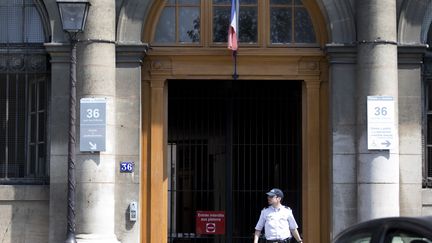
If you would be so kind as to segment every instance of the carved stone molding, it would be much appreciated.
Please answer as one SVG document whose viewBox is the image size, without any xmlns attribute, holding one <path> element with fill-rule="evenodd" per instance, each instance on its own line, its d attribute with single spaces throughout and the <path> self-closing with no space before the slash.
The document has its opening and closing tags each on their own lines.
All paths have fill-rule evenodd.
<svg viewBox="0 0 432 243">
<path fill-rule="evenodd" d="M 12 71 L 24 71 L 25 65 L 25 60 L 24 55 L 16 55 L 12 56 L 9 56 L 8 61 L 8 66 L 11 72 Z"/>
<path fill-rule="evenodd" d="M 303 61 L 299 62 L 299 68 L 300 70 L 309 71 L 313 71 L 318 69 L 319 67 L 319 63 L 316 61 Z"/>
<path fill-rule="evenodd" d="M 46 69 L 46 56 L 31 56 L 29 60 L 28 65 L 29 70 L 34 71 L 45 71 Z"/>
<path fill-rule="evenodd" d="M 41 55 L 11 54 L 2 54 L 0 57 L 0 72 L 44 72 L 47 70 L 47 60 L 45 55 Z"/>
<path fill-rule="evenodd" d="M 213 79 L 232 79 L 234 63 L 230 55 L 210 55 L 213 53 L 203 53 L 200 55 L 174 55 L 170 57 L 163 55 L 150 55 L 146 57 L 143 67 L 143 75 L 144 79 L 163 76 L 169 79 L 194 79 L 198 78 Z M 316 76 L 318 79 L 323 72 L 325 57 L 322 55 L 313 55 L 301 57 L 292 56 L 288 55 L 270 56 L 259 55 L 239 56 L 237 60 L 237 73 L 240 75 L 238 79 L 272 79 L 301 80 L 310 79 L 311 76 Z"/>
<path fill-rule="evenodd" d="M 168 70 L 172 68 L 171 62 L 169 60 L 165 60 L 159 59 L 160 60 L 155 60 L 151 62 L 151 69 L 154 71 Z"/>
</svg>

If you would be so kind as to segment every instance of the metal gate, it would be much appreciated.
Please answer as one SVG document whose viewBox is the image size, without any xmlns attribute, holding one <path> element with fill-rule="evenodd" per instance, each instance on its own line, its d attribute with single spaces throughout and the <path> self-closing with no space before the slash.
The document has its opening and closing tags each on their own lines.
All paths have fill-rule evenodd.
<svg viewBox="0 0 432 243">
<path fill-rule="evenodd" d="M 169 205 L 169 242 L 252 242 L 254 228 L 262 208 L 267 207 L 267 202 L 265 192 L 274 187 L 280 187 L 286 195 L 283 203 L 293 208 L 296 219 L 301 225 L 301 129 L 301 81 L 242 81 L 174 80 L 169 82 L 168 121 Z M 210 234 L 196 234 L 196 211 L 223 211 L 225 215 L 225 233 L 220 235 Z"/>
</svg>

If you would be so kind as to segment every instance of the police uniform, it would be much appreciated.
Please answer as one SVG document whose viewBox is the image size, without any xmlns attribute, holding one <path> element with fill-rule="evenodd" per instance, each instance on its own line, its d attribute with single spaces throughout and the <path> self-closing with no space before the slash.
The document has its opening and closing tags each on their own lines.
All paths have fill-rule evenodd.
<svg viewBox="0 0 432 243">
<path fill-rule="evenodd" d="M 275 208 L 272 206 L 265 208 L 261 211 L 260 217 L 256 225 L 255 229 L 261 231 L 264 226 L 266 240 L 269 242 L 289 242 L 289 240 L 292 236 L 291 231 L 298 228 L 298 226 L 293 215 L 292 210 L 288 207 L 282 205 L 278 208 Z"/>
</svg>

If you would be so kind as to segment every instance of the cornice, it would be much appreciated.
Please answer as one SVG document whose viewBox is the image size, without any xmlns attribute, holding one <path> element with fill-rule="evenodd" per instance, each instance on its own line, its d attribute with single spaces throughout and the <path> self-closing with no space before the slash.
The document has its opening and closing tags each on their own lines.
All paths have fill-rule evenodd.
<svg viewBox="0 0 432 243">
<path fill-rule="evenodd" d="M 326 52 L 328 56 L 330 64 L 354 64 L 356 63 L 358 47 L 357 43 L 330 43 L 326 45 Z M 424 44 L 401 44 L 399 43 L 397 47 L 398 53 L 398 64 L 421 64 L 423 61 L 423 57 L 428 46 Z"/>
<path fill-rule="evenodd" d="M 328 56 L 329 62 L 331 64 L 356 64 L 357 60 L 357 45 L 353 43 L 330 43 L 326 45 L 326 52 Z"/>
<path fill-rule="evenodd" d="M 423 59 L 427 49 L 428 45 L 424 44 L 405 44 L 401 45 L 398 45 L 398 64 L 415 64 L 419 65 L 423 64 Z"/>
<path fill-rule="evenodd" d="M 320 57 L 324 56 L 324 52 L 321 48 L 317 47 L 272 47 L 262 48 L 246 47 L 238 50 L 237 55 L 239 58 L 244 57 L 296 57 L 303 56 L 316 57 Z M 148 54 L 150 56 L 195 56 L 200 57 L 205 56 L 209 56 L 232 57 L 232 51 L 225 47 L 208 47 L 210 48 L 202 47 L 154 47 L 149 49 Z"/>
<path fill-rule="evenodd" d="M 70 57 L 71 47 L 69 43 L 61 43 L 52 42 L 48 43 L 45 43 L 44 45 L 48 54 L 50 55 L 51 59 L 51 63 L 70 63 Z"/>
<path fill-rule="evenodd" d="M 116 43 L 116 63 L 141 63 L 148 49 L 148 45 L 144 43 Z M 51 42 L 53 43 L 45 43 L 44 45 L 48 54 L 51 56 L 51 63 L 70 63 L 70 55 L 71 47 L 69 43 L 57 43 Z"/>
<path fill-rule="evenodd" d="M 148 44 L 144 43 L 125 43 L 121 42 L 116 44 L 116 62 L 119 63 L 142 63 L 143 59 L 145 56 L 149 48 Z"/>
</svg>

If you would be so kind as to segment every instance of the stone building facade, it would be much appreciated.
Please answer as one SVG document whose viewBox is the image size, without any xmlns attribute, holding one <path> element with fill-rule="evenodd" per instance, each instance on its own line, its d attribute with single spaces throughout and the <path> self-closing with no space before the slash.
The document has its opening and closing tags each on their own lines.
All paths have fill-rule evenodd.
<svg viewBox="0 0 432 243">
<path fill-rule="evenodd" d="M 106 98 L 106 151 L 89 152 L 79 151 L 80 140 L 77 141 L 77 168 L 76 230 L 78 242 L 194 242 L 249 242 L 260 210 L 265 204 L 264 192 L 273 187 L 280 187 L 287 195 L 285 202 L 293 208 L 306 242 L 329 242 L 343 229 L 355 223 L 378 217 L 431 215 L 432 211 L 432 136 L 432 53 L 428 45 L 432 43 L 432 0 L 240 0 L 240 46 L 237 58 L 237 78 L 233 78 L 234 63 L 231 51 L 226 48 L 226 34 L 230 0 L 91 0 L 85 31 L 79 35 L 77 62 L 77 98 Z M 0 5 L 0 242 L 62 242 L 66 239 L 68 126 L 70 47 L 69 38 L 62 29 L 56 0 L 4 0 Z M 371 149 L 368 144 L 367 96 L 391 97 L 394 111 L 391 149 Z M 196 233 L 196 211 L 222 211 L 226 219 L 223 235 L 200 235 Z M 138 202 L 138 221 L 129 220 L 130 202 Z M 120 163 L 126 161 L 135 163 L 132 173 L 120 173 Z"/>
</svg>

